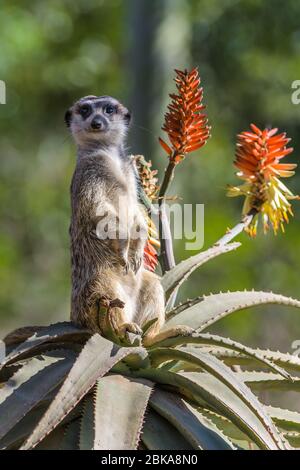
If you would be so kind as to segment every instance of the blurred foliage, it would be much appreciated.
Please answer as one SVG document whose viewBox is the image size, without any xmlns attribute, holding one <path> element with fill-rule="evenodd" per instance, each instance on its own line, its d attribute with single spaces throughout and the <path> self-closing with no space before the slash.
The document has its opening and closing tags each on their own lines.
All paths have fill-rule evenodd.
<svg viewBox="0 0 300 470">
<path fill-rule="evenodd" d="M 167 160 L 157 143 L 168 93 L 172 90 L 173 68 L 198 65 L 205 92 L 204 100 L 212 129 L 212 137 L 205 148 L 191 155 L 180 166 L 172 192 L 181 196 L 185 203 L 205 203 L 205 248 L 217 240 L 227 228 L 239 220 L 242 202 L 225 198 L 225 185 L 237 183 L 232 165 L 234 154 L 235 135 L 254 121 L 258 126 L 271 125 L 287 131 L 296 150 L 289 160 L 297 162 L 300 154 L 300 107 L 291 103 L 291 83 L 300 77 L 300 4 L 298 0 L 152 0 L 61 0 L 24 2 L 20 0 L 3 1 L 0 22 L 1 40 L 0 77 L 7 85 L 7 105 L 0 105 L 1 153 L 0 190 L 1 201 L 0 266 L 0 323 L 2 332 L 17 326 L 33 323 L 44 324 L 68 317 L 70 285 L 68 226 L 70 213 L 68 188 L 75 160 L 74 148 L 63 122 L 64 112 L 73 101 L 86 94 L 108 94 L 118 97 L 131 107 L 135 117 L 130 138 L 130 151 L 146 154 L 162 171 Z M 272 290 L 299 298 L 299 252 L 300 206 L 295 203 L 295 218 L 286 229 L 286 234 L 259 236 L 254 241 L 240 235 L 243 245 L 237 252 L 225 255 L 193 275 L 189 284 L 182 292 L 182 298 L 196 296 L 203 292 L 249 288 Z M 224 320 L 219 328 L 226 334 L 268 346 L 290 349 L 291 341 L 300 337 L 300 325 L 296 312 L 272 307 L 247 311 L 242 315 Z M 191 254 L 184 250 L 184 240 L 176 243 L 176 258 L 181 259 Z M 289 181 L 292 190 L 299 193 L 300 175 Z"/>
</svg>

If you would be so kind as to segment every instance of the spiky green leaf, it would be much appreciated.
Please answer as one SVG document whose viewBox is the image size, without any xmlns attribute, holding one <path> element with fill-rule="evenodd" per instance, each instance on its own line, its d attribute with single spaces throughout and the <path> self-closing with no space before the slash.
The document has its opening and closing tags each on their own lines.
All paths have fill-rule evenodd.
<svg viewBox="0 0 300 470">
<path fill-rule="evenodd" d="M 276 424 L 282 429 L 289 431 L 295 431 L 300 432 L 300 414 L 298 412 L 271 406 L 266 406 L 266 410 Z"/>
<path fill-rule="evenodd" d="M 118 375 L 109 375 L 97 381 L 95 400 L 95 436 L 94 449 L 101 450 L 132 450 L 137 449 L 147 406 L 153 387 L 152 382 L 141 379 L 135 379 Z"/>
<path fill-rule="evenodd" d="M 75 354 L 71 351 L 64 350 L 60 351 L 52 351 L 42 356 L 34 357 L 27 361 L 22 368 L 17 371 L 0 390 L 0 439 L 11 429 L 35 406 L 48 394 L 50 390 L 57 386 L 66 375 L 72 366 L 75 360 Z"/>
<path fill-rule="evenodd" d="M 238 397 L 253 411 L 264 426 L 272 435 L 276 443 L 281 443 L 280 436 L 272 421 L 267 414 L 258 399 L 244 383 L 242 380 L 237 380 L 238 375 L 233 372 L 223 363 L 211 355 L 192 348 L 182 348 L 175 350 L 164 348 L 158 348 L 150 353 L 150 357 L 152 364 L 158 365 L 168 360 L 172 360 L 176 359 L 180 361 L 188 362 L 199 365 L 204 370 L 208 372 L 213 376 L 221 381 L 235 393 L 236 397 Z"/>
<path fill-rule="evenodd" d="M 84 399 L 83 410 L 80 425 L 79 442 L 79 446 L 80 450 L 94 450 L 95 430 L 95 411 L 94 413 L 95 407 L 94 398 L 90 395 Z"/>
<path fill-rule="evenodd" d="M 300 377 L 291 377 L 294 379 L 292 381 L 285 378 L 277 374 L 269 372 L 243 371 L 241 372 L 237 372 L 235 373 L 238 378 L 249 386 L 252 390 L 270 390 L 293 391 L 300 391 Z"/>
<path fill-rule="evenodd" d="M 267 304 L 280 304 L 300 308 L 300 301 L 294 299 L 270 292 L 242 291 L 212 294 L 208 296 L 204 296 L 202 301 L 183 311 L 176 315 L 171 316 L 164 325 L 164 329 L 168 329 L 172 326 L 179 325 L 185 325 L 201 331 L 228 315 L 239 310 L 245 309 L 249 307 Z"/>
<path fill-rule="evenodd" d="M 284 432 L 284 436 L 292 447 L 296 449 L 299 449 L 300 445 L 300 433 L 294 432 Z"/>
<path fill-rule="evenodd" d="M 290 379 L 290 375 L 283 369 L 275 364 L 267 358 L 260 354 L 255 350 L 233 340 L 214 335 L 207 333 L 202 333 L 193 332 L 186 336 L 176 336 L 168 338 L 160 342 L 155 344 L 155 347 L 166 347 L 170 348 L 185 344 L 210 345 L 222 347 L 222 348 L 231 350 L 236 351 L 252 358 L 256 361 L 285 377 Z"/>
<path fill-rule="evenodd" d="M 198 408 L 198 412 L 213 423 L 227 436 L 234 441 L 247 441 L 247 437 L 245 433 L 244 433 L 232 423 L 229 419 L 210 410 L 202 408 Z"/>
<path fill-rule="evenodd" d="M 211 408 L 218 413 L 225 416 L 239 428 L 262 449 L 273 449 L 284 448 L 281 439 L 277 443 L 277 438 L 273 436 L 264 426 L 256 415 L 232 390 L 218 379 L 209 374 L 189 373 L 175 373 L 162 369 L 154 369 L 148 368 L 139 372 L 139 374 L 153 381 L 170 387 L 201 407 Z"/>
<path fill-rule="evenodd" d="M 13 349 L 3 360 L 0 365 L 0 369 L 5 365 L 17 360 L 20 360 L 25 354 L 29 352 L 33 355 L 39 346 L 45 343 L 50 343 L 58 341 L 63 342 L 70 341 L 74 341 L 77 339 L 86 339 L 90 335 L 86 330 L 80 329 L 70 322 L 59 322 L 43 328 L 42 330 L 38 331 Z"/>
<path fill-rule="evenodd" d="M 257 348 L 255 350 L 258 355 L 274 363 L 290 372 L 295 371 L 300 372 L 300 359 L 298 356 L 287 353 L 282 353 L 278 351 L 264 350 Z M 229 365 L 238 365 L 252 367 L 257 367 L 254 359 L 250 357 L 232 350 L 222 348 L 212 347 L 207 347 L 206 350 L 223 361 Z"/>
<path fill-rule="evenodd" d="M 151 407 L 153 407 L 157 412 L 171 423 L 191 445 L 194 449 L 213 450 L 231 450 L 234 448 L 227 438 L 220 433 L 218 429 L 202 416 L 186 402 L 180 397 L 166 391 L 156 390 L 150 400 Z"/>
<path fill-rule="evenodd" d="M 153 410 L 147 412 L 145 419 L 145 423 L 143 427 L 142 440 L 147 449 L 152 450 L 192 450 L 193 448 L 175 428 L 165 419 L 160 415 Z"/>
<path fill-rule="evenodd" d="M 46 410 L 47 406 L 43 405 L 44 406 L 39 406 L 29 412 L 0 440 L 0 449 L 17 449 L 34 428 Z"/>
<path fill-rule="evenodd" d="M 40 422 L 31 435 L 22 447 L 23 450 L 35 447 L 51 430 L 55 428 L 83 397 L 95 384 L 98 379 L 108 373 L 113 366 L 126 357 L 133 354 L 142 356 L 143 358 L 147 357 L 146 351 L 142 348 L 122 348 L 100 336 L 97 332 L 87 342 L 81 352 L 58 393 Z"/>
<path fill-rule="evenodd" d="M 240 243 L 232 243 L 224 246 L 214 247 L 207 250 L 191 257 L 181 262 L 169 271 L 164 274 L 161 281 L 166 294 L 167 300 L 174 291 L 176 289 L 199 267 L 210 260 L 224 253 L 229 252 L 235 249 L 240 246 Z"/>
<path fill-rule="evenodd" d="M 78 418 L 72 421 L 66 426 L 63 438 L 61 440 L 60 446 L 60 450 L 79 450 L 79 444 L 80 422 L 80 418 Z"/>
<path fill-rule="evenodd" d="M 166 312 L 166 318 L 168 319 L 175 315 L 176 315 L 189 308 L 203 301 L 203 296 L 198 296 L 198 297 L 191 299 L 187 299 L 187 300 L 176 305 L 175 307 L 170 310 Z"/>
<path fill-rule="evenodd" d="M 36 450 L 60 450 L 61 448 L 61 443 L 64 437 L 64 435 L 66 431 L 66 426 L 60 426 L 52 431 L 51 433 L 36 446 Z"/>
</svg>

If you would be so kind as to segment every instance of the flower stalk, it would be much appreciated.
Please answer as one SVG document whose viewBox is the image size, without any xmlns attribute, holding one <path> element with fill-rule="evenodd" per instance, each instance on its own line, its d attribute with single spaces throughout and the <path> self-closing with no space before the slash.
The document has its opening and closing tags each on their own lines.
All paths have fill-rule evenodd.
<svg viewBox="0 0 300 470">
<path fill-rule="evenodd" d="M 159 229 L 161 248 L 160 259 L 163 273 L 175 266 L 172 238 L 169 223 L 166 211 L 166 197 L 174 176 L 176 166 L 190 153 L 202 147 L 207 141 L 210 135 L 210 128 L 207 123 L 207 118 L 203 111 L 205 107 L 202 102 L 203 96 L 203 90 L 200 86 L 201 79 L 196 68 L 189 72 L 186 70 L 175 70 L 176 75 L 174 80 L 176 84 L 177 93 L 170 94 L 171 102 L 168 106 L 162 130 L 168 135 L 169 143 L 167 143 L 160 137 L 159 142 L 163 149 L 167 154 L 169 158 L 169 162 L 165 172 L 158 197 L 159 211 Z"/>
<path fill-rule="evenodd" d="M 160 255 L 160 260 L 161 266 L 163 273 L 172 269 L 175 265 L 175 260 L 173 248 L 173 243 L 169 220 L 166 211 L 166 198 L 168 190 L 172 182 L 174 175 L 176 163 L 175 163 L 171 158 L 165 172 L 164 179 L 161 186 L 158 197 L 159 211 L 159 225 L 160 247 L 161 248 Z"/>
<path fill-rule="evenodd" d="M 217 246 L 222 246 L 227 244 L 231 242 L 235 237 L 241 233 L 246 230 L 253 220 L 253 219 L 257 214 L 257 210 L 255 209 L 251 209 L 248 214 L 245 215 L 240 222 L 231 229 L 228 229 L 225 235 L 220 238 L 214 245 Z"/>
</svg>

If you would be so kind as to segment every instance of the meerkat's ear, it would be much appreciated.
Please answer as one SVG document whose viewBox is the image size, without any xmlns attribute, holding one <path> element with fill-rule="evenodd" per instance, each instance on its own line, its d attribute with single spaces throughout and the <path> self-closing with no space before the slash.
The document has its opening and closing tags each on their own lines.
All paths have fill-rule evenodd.
<svg viewBox="0 0 300 470">
<path fill-rule="evenodd" d="M 67 127 L 70 127 L 72 115 L 72 113 L 71 109 L 68 109 L 65 114 L 64 118 L 65 124 L 66 122 Z"/>
</svg>

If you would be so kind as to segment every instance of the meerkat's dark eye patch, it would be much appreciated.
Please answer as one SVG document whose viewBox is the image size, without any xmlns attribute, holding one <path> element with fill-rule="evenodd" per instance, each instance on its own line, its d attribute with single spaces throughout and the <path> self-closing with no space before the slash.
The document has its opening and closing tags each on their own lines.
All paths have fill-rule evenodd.
<svg viewBox="0 0 300 470">
<path fill-rule="evenodd" d="M 85 120 L 92 112 L 92 106 L 88 104 L 85 104 L 81 105 L 78 111 L 78 112 Z"/>
<path fill-rule="evenodd" d="M 110 105 L 106 105 L 104 108 L 104 112 L 109 115 L 110 115 L 116 112 L 116 106 Z"/>
</svg>

